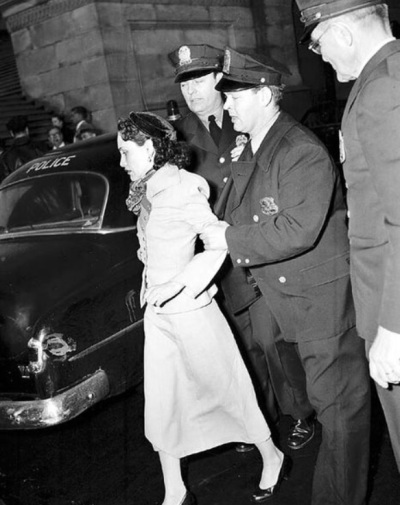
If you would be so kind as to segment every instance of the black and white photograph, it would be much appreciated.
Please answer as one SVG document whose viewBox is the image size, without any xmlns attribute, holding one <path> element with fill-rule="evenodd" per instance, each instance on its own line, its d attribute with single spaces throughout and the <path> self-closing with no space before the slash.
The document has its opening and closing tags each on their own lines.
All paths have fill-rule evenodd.
<svg viewBox="0 0 400 505">
<path fill-rule="evenodd" d="M 0 505 L 399 505 L 400 499 L 400 105 L 400 1 L 393 0 L 0 0 Z"/>
</svg>

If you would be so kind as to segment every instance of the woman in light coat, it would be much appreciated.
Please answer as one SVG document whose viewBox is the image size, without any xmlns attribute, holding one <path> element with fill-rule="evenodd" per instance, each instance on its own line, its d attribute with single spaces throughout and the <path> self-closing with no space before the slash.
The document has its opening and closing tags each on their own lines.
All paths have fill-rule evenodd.
<svg viewBox="0 0 400 505">
<path fill-rule="evenodd" d="M 275 494 L 287 471 L 287 461 L 271 440 L 271 434 L 258 406 L 252 384 L 229 327 L 213 298 L 217 289 L 211 281 L 224 260 L 227 251 L 205 251 L 195 254 L 196 240 L 205 227 L 217 221 L 208 204 L 209 188 L 203 177 L 188 172 L 183 168 L 188 162 L 185 147 L 175 141 L 175 134 L 171 125 L 159 116 L 145 112 L 133 113 L 118 122 L 118 146 L 121 157 L 121 165 L 128 173 L 132 181 L 127 203 L 129 209 L 138 214 L 139 257 L 144 264 L 141 304 L 147 304 L 144 318 L 145 340 L 144 366 L 145 416 L 145 435 L 159 454 L 165 485 L 164 505 L 190 505 L 195 503 L 194 497 L 186 488 L 181 475 L 180 458 L 232 442 L 254 443 L 261 453 L 263 464 L 260 486 L 253 495 L 253 501 L 260 502 Z"/>
</svg>

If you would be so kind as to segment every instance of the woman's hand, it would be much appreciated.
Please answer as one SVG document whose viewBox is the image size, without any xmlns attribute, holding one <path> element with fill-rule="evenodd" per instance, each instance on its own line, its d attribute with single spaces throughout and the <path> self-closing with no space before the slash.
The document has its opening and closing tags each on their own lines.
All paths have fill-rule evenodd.
<svg viewBox="0 0 400 505">
<path fill-rule="evenodd" d="M 168 301 L 177 295 L 183 290 L 185 286 L 180 283 L 174 281 L 170 281 L 165 283 L 151 287 L 146 292 L 145 298 L 148 304 L 156 306 L 161 306 Z"/>
</svg>

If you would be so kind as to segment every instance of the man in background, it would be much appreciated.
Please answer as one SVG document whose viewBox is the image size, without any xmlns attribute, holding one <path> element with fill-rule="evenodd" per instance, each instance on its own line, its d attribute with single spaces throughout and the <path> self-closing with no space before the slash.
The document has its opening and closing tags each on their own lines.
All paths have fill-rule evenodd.
<svg viewBox="0 0 400 505">
<path fill-rule="evenodd" d="M 15 116 L 8 121 L 7 128 L 12 138 L 10 146 L 6 149 L 1 158 L 1 161 L 4 167 L 5 176 L 10 174 L 25 163 L 44 154 L 47 150 L 45 145 L 32 141 L 30 137 L 27 119 L 25 116 Z"/>
<path fill-rule="evenodd" d="M 81 140 L 80 136 L 83 129 L 94 129 L 93 125 L 90 122 L 90 113 L 85 107 L 81 106 L 76 106 L 71 109 L 71 120 L 75 127 L 74 137 L 73 142 L 77 142 L 77 141 Z"/>
<path fill-rule="evenodd" d="M 357 328 L 360 336 L 365 340 L 366 352 L 370 362 L 370 374 L 377 384 L 377 391 L 386 419 L 397 464 L 400 471 L 400 232 L 400 42 L 392 36 L 387 5 L 377 0 L 302 0 L 296 0 L 306 27 L 301 41 L 308 43 L 308 47 L 332 65 L 340 82 L 355 81 L 343 115 L 341 129 L 341 157 L 347 188 L 352 286 L 356 309 Z"/>
<path fill-rule="evenodd" d="M 49 130 L 48 135 L 48 140 L 51 150 L 59 149 L 60 148 L 65 146 L 66 144 L 64 141 L 63 134 L 60 128 L 56 127 L 53 127 Z"/>
</svg>

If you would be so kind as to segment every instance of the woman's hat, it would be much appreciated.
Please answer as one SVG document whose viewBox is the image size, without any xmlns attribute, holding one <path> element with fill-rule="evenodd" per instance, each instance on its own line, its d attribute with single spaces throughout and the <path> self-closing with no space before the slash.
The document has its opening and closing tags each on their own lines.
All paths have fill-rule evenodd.
<svg viewBox="0 0 400 505">
<path fill-rule="evenodd" d="M 160 116 L 150 112 L 130 112 L 129 117 L 131 121 L 141 132 L 150 137 L 154 138 L 158 138 L 162 139 L 167 138 L 171 140 L 176 140 L 176 133 L 172 125 L 166 120 Z"/>
</svg>

